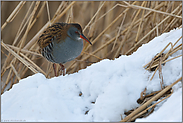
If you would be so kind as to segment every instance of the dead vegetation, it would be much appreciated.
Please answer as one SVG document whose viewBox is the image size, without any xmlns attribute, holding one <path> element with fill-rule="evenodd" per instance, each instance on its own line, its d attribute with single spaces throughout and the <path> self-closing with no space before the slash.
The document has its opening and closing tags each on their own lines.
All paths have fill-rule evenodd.
<svg viewBox="0 0 183 123">
<path fill-rule="evenodd" d="M 166 62 L 170 61 L 179 57 L 182 57 L 182 54 L 174 57 L 167 60 L 168 57 L 177 52 L 177 51 L 182 49 L 182 43 L 179 45 L 175 47 L 175 46 L 178 42 L 182 42 L 182 35 L 173 45 L 171 42 L 159 53 L 155 56 L 154 57 L 150 62 L 143 66 L 146 70 L 148 70 L 152 72 L 154 72 L 151 78 L 150 77 L 150 81 L 152 80 L 156 72 L 158 71 L 159 73 L 160 82 L 161 90 L 148 94 L 146 93 L 147 89 L 145 87 L 144 91 L 141 92 L 140 97 L 137 101 L 140 105 L 140 106 L 135 109 L 133 109 L 124 113 L 126 116 L 125 118 L 120 121 L 123 122 L 131 122 L 135 121 L 136 118 L 143 118 L 149 116 L 152 112 L 153 114 L 154 109 L 158 103 L 159 103 L 171 96 L 171 95 L 173 92 L 172 86 L 182 80 L 182 77 L 181 77 L 176 81 L 170 85 L 165 87 L 164 85 L 162 71 L 162 65 L 166 65 Z M 169 47 L 167 46 L 171 46 L 171 47 L 166 54 L 164 51 Z M 153 101 L 155 101 L 157 102 L 153 104 Z"/>
<path fill-rule="evenodd" d="M 39 51 L 39 47 L 37 44 L 37 40 L 41 33 L 49 26 L 56 22 L 66 22 L 70 23 L 73 22 L 80 23 L 83 28 L 84 35 L 93 43 L 92 47 L 85 42 L 82 54 L 76 59 L 65 64 L 67 74 L 73 73 L 103 59 L 114 59 L 122 55 L 129 55 L 134 52 L 143 44 L 148 42 L 155 37 L 158 36 L 175 28 L 182 28 L 182 1 L 106 1 L 92 2 L 88 1 L 84 2 L 74 1 L 59 1 L 55 2 L 39 1 L 32 1 L 11 2 L 1 1 L 1 14 L 2 12 L 1 21 L 1 89 L 1 95 L 4 91 L 9 89 L 21 79 L 39 72 L 43 73 L 48 79 L 54 76 L 51 63 L 42 57 Z M 162 81 L 160 82 L 162 90 L 152 96 L 151 99 L 146 102 L 140 107 L 135 110 L 121 121 L 132 121 L 136 118 L 142 115 L 138 114 L 142 111 L 146 112 L 147 110 L 146 106 L 150 104 L 154 100 L 159 98 L 171 89 L 172 85 L 164 88 L 163 85 L 163 78 L 161 72 L 161 65 L 165 65 L 169 61 L 181 56 L 183 55 L 167 60 L 168 57 L 177 51 L 182 49 L 182 44 L 176 47 L 175 44 L 170 43 L 148 63 L 143 67 L 147 70 L 154 71 L 151 81 L 158 70 L 159 71 L 159 75 Z M 171 44 L 171 49 L 166 53 L 162 52 Z M 182 40 L 181 36 L 177 42 Z M 146 97 L 141 97 L 143 101 Z M 169 93 L 166 97 L 170 96 Z"/>
<path fill-rule="evenodd" d="M 173 92 L 172 87 L 180 81 L 182 80 L 182 77 L 180 77 L 180 78 L 170 85 L 166 87 L 162 90 L 155 92 L 150 93 L 152 94 L 147 95 L 145 94 L 138 99 L 137 101 L 140 105 L 141 104 L 138 108 L 130 110 L 130 111 L 124 113 L 127 115 L 123 120 L 122 118 L 121 122 L 130 122 L 135 121 L 136 118 L 139 118 L 146 117 L 152 113 L 153 112 L 156 105 L 169 97 L 170 97 Z M 156 103 L 152 104 L 154 102 L 152 101 L 157 101 Z M 144 93 L 146 90 L 145 88 Z M 158 100 L 159 99 L 161 100 Z"/>
</svg>

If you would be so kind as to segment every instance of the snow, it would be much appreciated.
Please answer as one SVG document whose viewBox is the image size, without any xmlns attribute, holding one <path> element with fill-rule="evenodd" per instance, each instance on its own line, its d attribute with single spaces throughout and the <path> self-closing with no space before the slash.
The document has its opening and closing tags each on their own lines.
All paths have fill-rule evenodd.
<svg viewBox="0 0 183 123">
<path fill-rule="evenodd" d="M 152 81 L 149 80 L 154 73 L 147 71 L 142 67 L 146 64 L 170 42 L 173 44 L 182 36 L 182 29 L 175 29 L 167 33 L 165 33 L 155 38 L 148 43 L 143 45 L 134 53 L 128 56 L 123 55 L 114 60 L 110 60 L 106 59 L 94 64 L 93 64 L 85 69 L 81 70 L 77 73 L 63 76 L 55 77 L 48 79 L 42 74 L 40 73 L 33 75 L 21 80 L 17 84 L 13 85 L 13 88 L 1 95 L 1 121 L 16 122 L 40 122 L 75 122 L 79 121 L 88 122 L 95 122 L 99 121 L 112 122 L 116 122 L 121 120 L 121 115 L 124 119 L 125 115 L 124 112 L 135 108 L 139 106 L 137 100 L 146 86 L 148 94 L 153 91 L 157 91 L 161 89 L 159 76 L 157 71 Z M 154 112 L 146 118 L 139 118 L 135 121 L 145 122 L 154 121 L 169 121 L 182 122 L 182 85 L 179 81 L 173 88 L 174 92 L 170 97 L 161 103 L 159 103 Z M 166 63 L 162 68 L 163 77 L 165 85 L 169 85 L 182 76 L 182 56 Z M 182 51 L 178 51 L 168 58 L 169 59 L 182 54 Z M 169 46 L 163 53 L 167 53 L 171 46 Z M 177 46 L 182 43 L 180 41 L 175 45 Z M 78 95 L 82 92 L 81 96 Z M 85 114 L 87 110 L 89 112 Z"/>
</svg>

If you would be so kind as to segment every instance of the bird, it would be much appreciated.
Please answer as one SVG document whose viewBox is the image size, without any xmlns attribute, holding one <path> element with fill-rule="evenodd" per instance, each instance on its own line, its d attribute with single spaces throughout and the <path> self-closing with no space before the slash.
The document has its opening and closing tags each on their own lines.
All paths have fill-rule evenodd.
<svg viewBox="0 0 183 123">
<path fill-rule="evenodd" d="M 56 64 L 59 64 L 61 67 L 60 71 L 62 72 L 63 76 L 65 76 L 65 68 L 63 64 L 74 59 L 80 55 L 83 49 L 83 40 L 87 42 L 92 45 L 92 44 L 84 35 L 82 31 L 82 27 L 77 23 L 69 23 L 57 22 L 59 23 L 55 23 L 47 28 L 39 37 L 38 40 L 38 44 L 40 48 L 42 56 L 48 60 L 48 61 L 53 63 L 53 68 L 55 76 L 57 76 L 56 69 Z"/>
</svg>

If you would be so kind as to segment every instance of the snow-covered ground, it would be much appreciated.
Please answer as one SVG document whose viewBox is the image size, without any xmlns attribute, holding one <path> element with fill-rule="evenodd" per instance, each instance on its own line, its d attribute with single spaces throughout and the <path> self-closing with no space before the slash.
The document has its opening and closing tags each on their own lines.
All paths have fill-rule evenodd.
<svg viewBox="0 0 183 123">
<path fill-rule="evenodd" d="M 84 69 L 76 73 L 64 76 L 55 77 L 50 79 L 45 78 L 43 74 L 39 73 L 28 77 L 15 84 L 11 90 L 5 92 L 1 97 L 1 121 L 18 121 L 16 122 L 25 121 L 52 121 L 56 122 L 69 121 L 121 121 L 121 114 L 125 118 L 124 112 L 135 108 L 140 105 L 136 102 L 144 88 L 147 87 L 147 93 L 151 93 L 153 91 L 157 91 L 161 89 L 159 76 L 157 72 L 152 81 L 149 80 L 153 73 L 146 70 L 142 67 L 146 64 L 170 42 L 175 43 L 182 34 L 182 29 L 176 29 L 155 38 L 147 44 L 142 45 L 136 52 L 128 56 L 123 55 L 115 60 L 103 60 Z M 159 103 L 154 112 L 146 118 L 137 119 L 135 120 L 140 122 L 149 121 L 182 121 L 182 83 L 178 82 L 174 87 L 173 85 L 174 92 L 170 97 L 161 103 Z M 182 56 L 166 63 L 162 68 L 163 77 L 165 85 L 169 85 L 182 76 Z M 182 51 L 178 51 L 168 58 L 169 59 L 182 54 Z M 170 46 L 164 51 L 164 53 L 168 52 Z M 175 45 L 178 46 L 183 41 L 180 41 Z M 81 96 L 78 95 L 82 92 Z"/>
</svg>

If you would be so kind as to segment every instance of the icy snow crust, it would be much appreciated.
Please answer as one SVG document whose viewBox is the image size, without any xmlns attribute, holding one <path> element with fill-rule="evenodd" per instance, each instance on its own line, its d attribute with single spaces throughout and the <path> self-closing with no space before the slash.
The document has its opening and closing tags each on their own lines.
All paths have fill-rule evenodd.
<svg viewBox="0 0 183 123">
<path fill-rule="evenodd" d="M 138 107 L 140 105 L 135 101 L 140 97 L 140 93 L 147 87 L 147 92 L 157 91 L 161 89 L 159 76 L 157 72 L 152 81 L 149 81 L 153 73 L 147 71 L 142 67 L 146 64 L 170 42 L 175 43 L 182 34 L 182 29 L 176 29 L 155 38 L 147 44 L 142 45 L 136 52 L 128 56 L 123 55 L 114 60 L 105 59 L 82 70 L 77 73 L 64 76 L 55 77 L 50 79 L 45 78 L 43 74 L 39 73 L 28 77 L 15 84 L 11 90 L 4 93 L 1 97 L 1 121 L 34 121 L 61 122 L 68 121 L 72 122 L 81 121 L 87 122 L 88 121 L 121 121 L 121 114 L 125 118 L 124 112 Z M 138 119 L 136 121 L 144 122 L 151 121 L 182 121 L 182 84 L 180 82 L 173 87 L 174 92 L 171 97 L 161 103 L 156 107 L 154 112 L 146 118 Z M 166 63 L 162 68 L 163 77 L 165 85 L 169 85 L 182 76 L 182 56 Z M 182 54 L 182 51 L 178 51 L 167 59 L 169 59 Z M 170 46 L 164 51 L 164 53 L 168 52 Z M 175 45 L 177 46 L 182 42 L 180 41 Z M 80 92 L 82 92 L 82 96 L 78 96 Z M 89 110 L 87 114 L 84 113 Z"/>
</svg>

